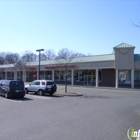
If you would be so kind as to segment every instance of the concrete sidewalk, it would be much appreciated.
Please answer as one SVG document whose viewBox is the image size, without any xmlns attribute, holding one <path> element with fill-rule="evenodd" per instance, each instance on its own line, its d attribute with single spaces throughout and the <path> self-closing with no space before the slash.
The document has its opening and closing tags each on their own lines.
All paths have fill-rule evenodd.
<svg viewBox="0 0 140 140">
<path fill-rule="evenodd" d="M 69 92 L 65 93 L 67 92 L 57 91 L 58 92 L 54 93 L 54 95 L 58 95 L 67 96 L 83 96 L 83 94 L 79 93 L 75 93 Z"/>
<path fill-rule="evenodd" d="M 123 88 L 119 87 L 121 88 L 109 87 L 103 87 L 99 86 L 101 87 L 89 86 L 80 85 L 76 85 L 70 86 L 72 85 L 67 85 L 69 87 L 74 87 L 85 88 L 98 89 L 104 89 L 117 90 L 127 90 L 136 91 L 140 91 L 140 88 Z M 64 87 L 65 85 L 57 84 L 57 86 L 61 86 Z"/>
<path fill-rule="evenodd" d="M 78 85 L 72 85 L 74 86 L 70 85 L 67 85 L 67 87 L 73 87 L 86 88 L 90 88 L 95 89 L 93 88 L 100 89 L 106 89 L 119 90 L 140 90 L 140 88 L 121 88 L 123 87 L 118 88 L 112 87 L 98 86 L 99 87 L 92 86 Z M 62 84 L 57 84 L 57 86 L 61 86 L 63 87 L 66 85 Z M 25 85 L 27 85 L 32 82 L 25 82 Z"/>
</svg>

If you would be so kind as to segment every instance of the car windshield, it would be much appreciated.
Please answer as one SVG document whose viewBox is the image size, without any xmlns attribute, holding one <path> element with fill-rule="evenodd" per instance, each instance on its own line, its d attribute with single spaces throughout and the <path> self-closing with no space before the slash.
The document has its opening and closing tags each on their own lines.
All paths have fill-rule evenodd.
<svg viewBox="0 0 140 140">
<path fill-rule="evenodd" d="M 55 83 L 53 82 L 47 82 L 47 85 L 53 85 Z"/>
<path fill-rule="evenodd" d="M 11 81 L 10 86 L 11 87 L 24 87 L 24 83 L 19 81 Z"/>
</svg>

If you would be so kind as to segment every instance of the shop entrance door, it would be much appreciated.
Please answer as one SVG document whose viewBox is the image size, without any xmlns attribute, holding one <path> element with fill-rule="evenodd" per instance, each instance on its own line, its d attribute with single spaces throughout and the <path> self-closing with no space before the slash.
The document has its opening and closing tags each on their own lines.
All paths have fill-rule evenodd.
<svg viewBox="0 0 140 140">
<path fill-rule="evenodd" d="M 84 84 L 87 85 L 91 85 L 91 75 L 85 75 L 84 78 Z"/>
</svg>

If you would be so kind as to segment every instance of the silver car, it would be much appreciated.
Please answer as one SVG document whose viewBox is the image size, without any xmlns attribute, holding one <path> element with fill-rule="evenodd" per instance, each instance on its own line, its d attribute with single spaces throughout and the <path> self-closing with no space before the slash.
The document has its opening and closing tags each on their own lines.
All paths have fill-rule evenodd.
<svg viewBox="0 0 140 140">
<path fill-rule="evenodd" d="M 28 94 L 28 92 L 34 92 L 40 95 L 42 95 L 46 93 L 49 93 L 49 95 L 53 95 L 57 90 L 57 87 L 54 81 L 50 80 L 36 80 L 30 83 L 30 84 L 25 86 L 25 93 Z"/>
</svg>

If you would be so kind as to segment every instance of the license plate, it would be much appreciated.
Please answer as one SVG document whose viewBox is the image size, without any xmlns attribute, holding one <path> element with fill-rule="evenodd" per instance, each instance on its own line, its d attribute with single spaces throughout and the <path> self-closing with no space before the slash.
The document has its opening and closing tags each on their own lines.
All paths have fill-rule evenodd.
<svg viewBox="0 0 140 140">
<path fill-rule="evenodd" d="M 19 90 L 16 90 L 16 92 L 19 92 Z"/>
</svg>

